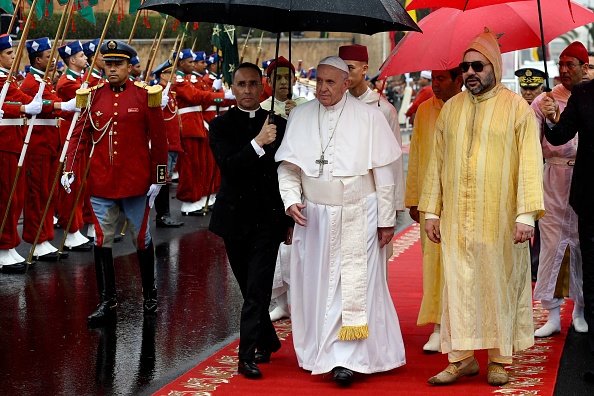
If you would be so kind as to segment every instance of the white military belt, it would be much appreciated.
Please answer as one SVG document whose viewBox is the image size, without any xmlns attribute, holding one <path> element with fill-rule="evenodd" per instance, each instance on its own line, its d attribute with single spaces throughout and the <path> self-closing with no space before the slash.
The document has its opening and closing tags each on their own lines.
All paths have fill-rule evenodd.
<svg viewBox="0 0 594 396">
<path fill-rule="evenodd" d="M 12 119 L 2 119 L 0 122 L 0 126 L 24 126 L 28 125 L 29 120 L 25 118 L 16 118 Z M 53 118 L 55 119 L 35 119 L 34 125 L 37 126 L 54 126 L 54 127 L 58 126 L 58 121 L 60 120 Z"/>
<path fill-rule="evenodd" d="M 302 183 L 303 193 L 306 199 L 311 202 L 317 204 L 343 206 L 344 198 L 344 183 L 340 180 L 324 181 L 317 178 L 308 177 L 302 174 Z M 363 176 L 359 176 L 361 179 L 360 197 L 352 197 L 352 199 L 359 199 L 367 196 L 375 191 L 375 183 L 371 172 Z"/>
<path fill-rule="evenodd" d="M 574 158 L 553 157 L 550 158 L 545 158 L 547 164 L 555 166 L 566 166 L 573 167 L 575 164 L 575 158 Z"/>
<path fill-rule="evenodd" d="M 202 106 L 190 106 L 192 107 L 187 107 L 178 109 L 178 112 L 180 115 L 193 112 L 201 112 L 202 110 Z"/>
<path fill-rule="evenodd" d="M 4 118 L 0 121 L 0 126 L 21 126 L 26 125 L 23 118 L 14 118 L 10 119 Z"/>
<path fill-rule="evenodd" d="M 215 111 L 217 110 L 217 106 L 213 105 L 211 106 L 210 106 L 205 110 L 203 111 Z"/>
</svg>

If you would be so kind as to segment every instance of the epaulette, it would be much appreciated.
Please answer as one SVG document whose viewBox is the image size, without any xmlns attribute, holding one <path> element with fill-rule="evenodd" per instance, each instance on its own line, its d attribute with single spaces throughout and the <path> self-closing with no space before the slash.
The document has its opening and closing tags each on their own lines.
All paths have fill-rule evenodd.
<svg viewBox="0 0 594 396">
<path fill-rule="evenodd" d="M 91 91 L 92 91 L 96 90 L 104 86 L 104 83 L 100 83 L 90 88 L 81 88 L 76 91 L 76 107 L 79 108 L 86 108 L 88 104 L 89 98 Z"/>
<path fill-rule="evenodd" d="M 162 95 L 162 91 L 163 89 L 161 85 L 156 85 L 150 86 L 143 82 L 135 81 L 134 85 L 140 88 L 145 89 L 148 93 L 148 107 L 158 107 L 161 105 Z"/>
</svg>

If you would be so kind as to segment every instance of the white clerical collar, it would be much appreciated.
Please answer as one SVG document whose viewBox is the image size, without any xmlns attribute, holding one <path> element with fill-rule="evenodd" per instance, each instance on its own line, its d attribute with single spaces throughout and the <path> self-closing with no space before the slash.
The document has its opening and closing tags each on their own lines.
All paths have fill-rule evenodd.
<svg viewBox="0 0 594 396">
<path fill-rule="evenodd" d="M 331 106 L 322 106 L 328 111 L 335 110 L 343 108 L 347 99 L 347 95 L 345 94 L 340 101 L 335 104 Z"/>
<path fill-rule="evenodd" d="M 257 112 L 260 108 L 259 106 L 258 109 L 254 110 L 245 110 L 238 106 L 236 107 L 243 112 L 248 113 L 249 113 L 249 118 L 255 118 L 256 111 Z"/>
</svg>

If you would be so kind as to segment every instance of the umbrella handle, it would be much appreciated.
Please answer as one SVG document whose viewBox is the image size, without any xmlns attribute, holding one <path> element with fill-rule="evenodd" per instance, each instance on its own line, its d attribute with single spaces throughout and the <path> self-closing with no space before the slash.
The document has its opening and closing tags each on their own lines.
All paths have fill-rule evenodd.
<svg viewBox="0 0 594 396">
<path fill-rule="evenodd" d="M 560 117 L 560 109 L 558 106 L 557 109 L 555 112 L 554 118 L 552 119 L 549 118 L 549 120 L 556 124 L 559 121 Z M 554 100 L 555 100 L 553 95 L 551 91 L 547 91 L 546 94 L 549 97 Z"/>
</svg>

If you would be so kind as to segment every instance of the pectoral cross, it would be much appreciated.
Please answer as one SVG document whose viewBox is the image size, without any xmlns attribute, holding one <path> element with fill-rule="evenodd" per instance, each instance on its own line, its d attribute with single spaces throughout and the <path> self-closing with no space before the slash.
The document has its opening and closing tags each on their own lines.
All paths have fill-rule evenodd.
<svg viewBox="0 0 594 396">
<path fill-rule="evenodd" d="M 324 158 L 324 154 L 322 153 L 319 159 L 314 161 L 317 164 L 319 164 L 319 173 L 322 174 L 323 172 L 323 168 L 325 164 L 328 164 L 328 160 L 325 160 Z"/>
</svg>

